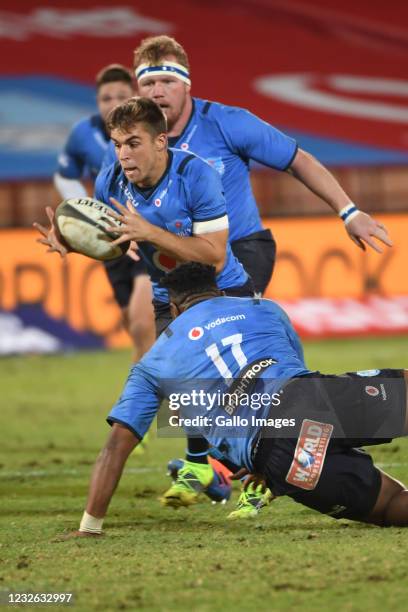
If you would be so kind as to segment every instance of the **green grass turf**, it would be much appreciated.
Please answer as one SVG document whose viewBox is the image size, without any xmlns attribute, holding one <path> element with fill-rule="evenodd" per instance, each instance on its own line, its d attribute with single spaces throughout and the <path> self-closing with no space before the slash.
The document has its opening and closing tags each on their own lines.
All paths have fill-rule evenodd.
<svg viewBox="0 0 408 612">
<path fill-rule="evenodd" d="M 56 541 L 56 535 L 77 528 L 84 506 L 91 466 L 109 431 L 103 419 L 119 393 L 127 373 L 129 353 L 115 352 L 46 357 L 13 358 L 0 360 L 2 442 L 0 448 L 0 589 L 29 592 L 74 592 L 74 610 L 295 610 L 406 610 L 407 531 L 393 527 L 387 530 L 323 517 L 287 499 L 277 500 L 252 523 L 227 523 L 224 518 L 231 507 L 209 505 L 207 499 L 192 509 L 175 511 L 160 507 L 157 499 L 170 483 L 164 472 L 168 458 L 183 455 L 183 439 L 156 439 L 154 433 L 143 455 L 132 455 L 106 519 L 106 537 L 96 540 Z M 408 337 L 305 343 L 308 365 L 329 373 L 347 370 L 406 366 Z M 386 471 L 408 483 L 408 440 L 398 440 L 373 452 Z"/>
</svg>

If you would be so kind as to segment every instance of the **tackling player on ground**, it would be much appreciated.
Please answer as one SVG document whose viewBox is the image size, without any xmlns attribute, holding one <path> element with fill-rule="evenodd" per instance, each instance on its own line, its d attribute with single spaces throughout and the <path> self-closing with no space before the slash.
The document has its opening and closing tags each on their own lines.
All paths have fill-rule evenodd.
<svg viewBox="0 0 408 612">
<path fill-rule="evenodd" d="M 248 398 L 267 396 L 270 400 L 257 407 L 255 420 L 249 419 L 243 425 L 229 424 L 228 417 L 242 418 L 251 415 L 252 403 L 215 403 L 209 414 L 207 402 L 199 402 L 179 414 L 187 429 L 199 431 L 232 465 L 241 466 L 263 478 L 275 497 L 287 495 L 302 504 L 335 518 L 346 518 L 382 526 L 408 526 L 408 492 L 403 485 L 376 467 L 369 455 L 354 446 L 389 442 L 390 438 L 407 435 L 407 370 L 379 370 L 331 376 L 311 372 L 305 366 L 300 342 L 286 315 L 278 305 L 269 300 L 226 298 L 217 287 L 214 267 L 193 263 L 183 265 L 170 273 L 161 283 L 170 291 L 171 309 L 174 321 L 140 362 L 132 368 L 121 397 L 107 418 L 112 430 L 106 445 L 96 461 L 91 481 L 86 509 L 76 536 L 93 536 L 101 534 L 103 520 L 129 454 L 147 432 L 158 411 L 161 398 L 166 396 L 171 402 L 183 392 L 197 390 L 197 380 L 206 392 L 230 391 L 229 396 L 243 387 Z M 190 505 L 212 482 L 211 468 L 186 462 L 176 482 L 164 496 L 164 504 L 173 506 Z M 192 422 L 189 418 L 203 418 Z"/>
</svg>

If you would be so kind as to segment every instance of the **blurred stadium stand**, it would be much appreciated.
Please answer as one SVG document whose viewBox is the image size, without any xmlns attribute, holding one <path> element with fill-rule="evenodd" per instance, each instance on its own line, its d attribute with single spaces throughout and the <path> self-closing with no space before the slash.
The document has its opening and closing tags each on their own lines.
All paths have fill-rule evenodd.
<svg viewBox="0 0 408 612">
<path fill-rule="evenodd" d="M 368 212 L 397 212 L 408 211 L 408 191 L 407 168 L 399 166 L 362 167 L 357 168 L 349 167 L 330 167 L 333 173 L 362 209 Z M 286 174 L 265 169 L 252 170 L 252 184 L 263 217 L 313 216 L 332 215 L 331 210 L 301 184 Z M 55 206 L 61 199 L 49 179 L 22 179 L 18 181 L 0 181 L 0 227 L 31 226 L 34 220 L 46 223 L 44 208 L 47 205 Z M 88 192 L 92 196 L 92 186 L 88 183 Z"/>
</svg>

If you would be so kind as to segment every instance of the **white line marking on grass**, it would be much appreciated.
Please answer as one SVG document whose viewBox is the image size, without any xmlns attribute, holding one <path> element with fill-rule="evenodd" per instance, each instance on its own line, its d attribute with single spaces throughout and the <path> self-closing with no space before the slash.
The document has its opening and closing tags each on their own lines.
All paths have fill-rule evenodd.
<svg viewBox="0 0 408 612">
<path fill-rule="evenodd" d="M 90 473 L 92 466 L 91 464 L 88 470 L 67 469 L 55 471 L 51 470 L 38 470 L 26 471 L 22 470 L 10 471 L 0 471 L 0 480 L 23 477 L 38 478 L 61 476 L 76 476 Z M 164 471 L 162 468 L 156 467 L 131 467 L 124 470 L 124 474 L 140 474 Z"/>
<path fill-rule="evenodd" d="M 34 470 L 28 471 L 22 470 L 8 471 L 0 470 L 0 481 L 15 478 L 27 477 L 34 478 L 42 478 L 62 476 L 77 476 L 89 474 L 92 468 L 91 464 L 88 469 L 79 470 L 74 468 L 55 471 L 56 470 Z M 127 474 L 144 474 L 156 472 L 166 472 L 162 467 L 152 467 L 133 467 L 125 468 L 124 473 Z M 408 467 L 408 462 L 392 462 L 388 463 L 382 462 L 376 462 L 376 465 L 381 468 Z"/>
</svg>

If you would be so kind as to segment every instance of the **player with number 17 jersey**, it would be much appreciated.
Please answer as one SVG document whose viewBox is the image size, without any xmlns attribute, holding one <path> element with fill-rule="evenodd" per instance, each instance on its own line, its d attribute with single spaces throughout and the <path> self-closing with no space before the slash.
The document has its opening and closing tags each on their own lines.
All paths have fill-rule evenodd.
<svg viewBox="0 0 408 612">
<path fill-rule="evenodd" d="M 127 179 L 119 163 L 115 163 L 105 169 L 99 174 L 95 186 L 95 199 L 111 205 L 110 198 L 114 198 L 124 205 L 128 200 L 146 220 L 153 224 L 179 236 L 189 236 L 221 231 L 228 228 L 228 220 L 225 201 L 219 176 L 209 165 L 194 154 L 175 149 L 169 149 L 169 159 L 166 171 L 156 185 L 151 188 L 143 189 Z M 175 268 L 178 262 L 173 258 L 157 250 L 155 246 L 147 242 L 139 242 L 138 246 L 147 266 L 153 285 L 154 298 L 157 302 L 168 303 L 168 290 L 159 287 L 158 282 L 163 275 Z M 224 289 L 241 287 L 249 283 L 249 277 L 233 254 L 227 243 L 225 263 L 217 278 L 219 288 Z"/>
<path fill-rule="evenodd" d="M 264 299 L 217 297 L 199 303 L 191 307 L 173 322 L 139 363 L 133 367 L 122 395 L 108 417 L 108 423 L 119 422 L 130 428 L 139 439 L 143 438 L 157 413 L 162 397 L 173 399 L 183 394 L 191 398 L 193 390 L 203 389 L 217 399 L 220 380 L 237 380 L 244 370 L 256 364 L 260 383 L 265 383 L 269 398 L 280 389 L 284 380 L 310 373 L 304 362 L 303 351 L 298 337 L 284 311 L 274 302 Z M 227 416 L 222 405 L 200 400 L 196 405 L 191 400 L 177 407 L 187 406 L 188 414 L 202 418 L 199 424 L 186 429 L 188 433 L 203 436 L 215 447 L 222 449 L 224 457 L 237 466 L 245 466 L 251 470 L 251 448 L 260 426 L 248 418 L 248 426 L 229 428 L 223 427 L 217 417 Z M 268 402 L 255 412 L 259 419 L 267 417 L 272 405 Z M 248 416 L 252 411 L 250 406 L 245 412 Z M 225 391 L 231 390 L 227 383 Z"/>
</svg>

